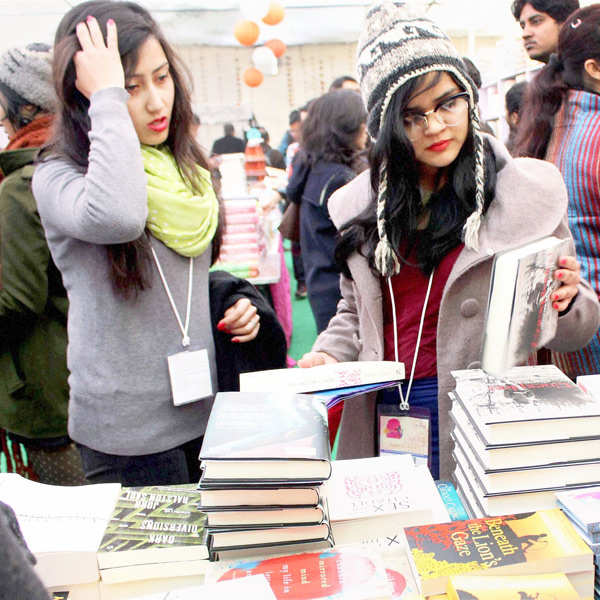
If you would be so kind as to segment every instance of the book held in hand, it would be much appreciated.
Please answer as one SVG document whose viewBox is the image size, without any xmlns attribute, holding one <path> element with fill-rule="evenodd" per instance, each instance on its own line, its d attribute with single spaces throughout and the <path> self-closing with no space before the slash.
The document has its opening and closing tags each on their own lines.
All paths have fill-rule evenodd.
<svg viewBox="0 0 600 600">
<path fill-rule="evenodd" d="M 589 585 L 593 580 L 593 553 L 578 535 L 563 513 L 558 508 L 533 512 L 467 520 L 441 524 L 410 527 L 405 530 L 411 553 L 411 563 L 421 583 L 423 594 L 427 595 L 444 593 L 450 576 L 462 574 L 479 574 L 488 576 L 541 574 L 549 572 L 564 572 L 568 574 L 589 573 L 592 577 L 584 579 Z M 592 596 L 592 590 L 587 588 L 585 596 Z"/>
<path fill-rule="evenodd" d="M 244 373 L 240 374 L 240 390 L 246 392 L 277 392 L 281 390 L 296 393 L 302 393 L 357 386 L 383 382 L 395 382 L 403 380 L 405 376 L 404 364 L 393 361 L 355 361 L 351 362 L 341 362 L 317 366 L 310 368 L 279 369 Z"/>
<path fill-rule="evenodd" d="M 193 484 L 183 485 L 155 486 L 123 488 L 101 542 L 98 552 L 98 564 L 105 581 L 106 570 L 134 565 L 150 565 L 154 563 L 170 563 L 187 561 L 191 563 L 208 558 L 206 534 L 206 514 L 197 509 L 198 493 Z M 193 574 L 198 571 L 197 565 L 189 564 Z M 149 577 L 149 572 L 146 568 L 144 575 Z"/>
<path fill-rule="evenodd" d="M 534 442 L 592 437 L 597 437 L 600 430 L 600 401 L 586 394 L 558 368 L 552 365 L 514 367 L 501 378 L 490 376 L 480 369 L 452 371 L 456 384 L 454 395 L 459 404 L 470 419 L 486 444 L 501 444 Z"/>
<path fill-rule="evenodd" d="M 552 308 L 551 296 L 561 283 L 554 279 L 559 256 L 569 253 L 569 242 L 555 237 L 547 237 L 520 247 L 496 254 L 493 264 L 484 334 L 482 358 L 482 369 L 488 373 L 498 376 L 504 375 L 509 368 L 526 363 L 528 356 L 544 346 L 555 336 L 558 318 L 558 312 Z"/>
<path fill-rule="evenodd" d="M 329 478 L 331 472 L 329 438 L 326 409 L 318 398 L 307 394 L 246 392 L 223 392 L 216 395 L 205 433 L 200 455 L 202 474 L 200 486 L 226 487 L 230 485 L 257 485 L 303 483 L 320 483 Z"/>
</svg>

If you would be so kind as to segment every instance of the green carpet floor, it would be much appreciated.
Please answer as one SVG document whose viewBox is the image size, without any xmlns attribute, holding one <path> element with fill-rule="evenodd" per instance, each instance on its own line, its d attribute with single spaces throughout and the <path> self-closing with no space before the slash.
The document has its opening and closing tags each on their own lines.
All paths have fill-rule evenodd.
<svg viewBox="0 0 600 600">
<path fill-rule="evenodd" d="M 310 350 L 316 338 L 316 326 L 309 302 L 307 298 L 301 299 L 296 299 L 295 295 L 296 289 L 296 281 L 293 274 L 291 250 L 289 248 L 289 242 L 286 242 L 285 251 L 285 258 L 287 267 L 290 274 L 292 307 L 293 330 L 290 348 L 288 353 L 293 359 L 297 360 Z"/>
</svg>

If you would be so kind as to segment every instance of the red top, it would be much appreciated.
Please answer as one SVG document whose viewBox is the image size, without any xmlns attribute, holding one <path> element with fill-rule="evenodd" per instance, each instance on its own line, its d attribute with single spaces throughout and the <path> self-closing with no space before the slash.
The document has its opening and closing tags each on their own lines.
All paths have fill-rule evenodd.
<svg viewBox="0 0 600 600">
<path fill-rule="evenodd" d="M 398 335 L 398 358 L 405 366 L 407 379 L 410 376 L 423 306 L 427 290 L 429 279 L 418 267 L 402 264 L 401 273 L 392 277 L 392 284 L 395 300 Z M 417 362 L 415 369 L 415 379 L 437 376 L 436 336 L 439 311 L 444 288 L 454 264 L 464 245 L 460 244 L 445 256 L 435 270 L 424 322 Z M 389 285 L 387 279 L 381 278 L 383 298 L 384 341 L 384 360 L 395 360 L 392 307 L 390 300 Z M 407 259 L 412 263 L 417 263 L 415 252 Z"/>
</svg>

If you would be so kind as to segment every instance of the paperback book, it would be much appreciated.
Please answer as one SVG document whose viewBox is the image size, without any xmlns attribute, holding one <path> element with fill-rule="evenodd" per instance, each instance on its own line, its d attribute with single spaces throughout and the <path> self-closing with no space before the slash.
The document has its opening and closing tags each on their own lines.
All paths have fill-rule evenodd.
<svg viewBox="0 0 600 600">
<path fill-rule="evenodd" d="M 219 487 L 274 484 L 309 483 L 320 484 L 331 475 L 329 439 L 326 408 L 317 397 L 305 394 L 245 392 L 223 392 L 217 394 L 208 422 L 200 454 L 202 472 L 200 487 Z"/>
<path fill-rule="evenodd" d="M 472 421 L 480 436 L 488 444 L 523 443 L 591 437 L 597 437 L 600 430 L 600 400 L 596 400 L 586 394 L 560 370 L 554 365 L 520 366 L 511 369 L 503 379 L 490 376 L 480 369 L 452 371 L 456 382 L 455 397 L 459 404 Z"/>
<path fill-rule="evenodd" d="M 341 362 L 313 367 L 309 369 L 296 368 L 292 369 L 279 369 L 244 373 L 240 374 L 240 391 L 247 392 L 279 392 L 284 389 L 291 393 L 303 393 L 358 386 L 367 384 L 397 382 L 403 380 L 405 376 L 404 364 L 393 361 L 355 361 L 351 362 Z"/>
<path fill-rule="evenodd" d="M 406 454 L 389 458 L 379 457 L 333 461 L 332 466 L 332 477 L 327 483 L 326 489 L 334 538 L 337 544 L 357 543 L 365 533 L 372 536 L 385 534 L 413 524 L 433 522 L 432 503 L 426 500 L 435 490 L 435 486 L 427 487 L 421 472 L 417 470 L 411 457 Z"/>
<path fill-rule="evenodd" d="M 305 553 L 274 557 L 245 559 L 222 563 L 213 563 L 206 580 L 220 582 L 260 574 L 266 576 L 277 599 L 310 600 L 316 599 L 331 600 L 347 597 L 357 600 L 381 600 L 391 598 L 392 588 L 386 574 L 384 563 L 380 557 L 361 548 L 356 547 L 313 553 Z M 398 576 L 398 587 L 403 585 Z"/>
<path fill-rule="evenodd" d="M 96 553 L 121 489 L 118 483 L 77 486 L 55 486 L 32 481 L 13 473 L 0 473 L 0 498 L 13 508 L 25 541 L 37 560 L 35 570 L 47 587 L 66 586 L 93 582 L 99 580 L 99 574 Z"/>
<path fill-rule="evenodd" d="M 551 296 L 561 283 L 553 278 L 558 265 L 558 257 L 569 252 L 569 241 L 550 236 L 518 248 L 499 253 L 495 256 L 492 270 L 484 334 L 482 357 L 482 369 L 488 373 L 501 377 L 512 367 L 526 362 L 530 354 L 543 347 L 555 336 L 559 313 L 552 308 Z"/>
<path fill-rule="evenodd" d="M 299 507 L 274 508 L 255 507 L 250 510 L 241 509 L 219 510 L 207 510 L 207 523 L 209 528 L 226 528 L 241 527 L 239 528 L 296 525 L 319 525 L 326 519 L 326 514 L 322 506 L 314 507 Z"/>
<path fill-rule="evenodd" d="M 588 572 L 593 574 L 593 555 L 587 545 L 583 542 L 559 508 L 533 512 L 459 521 L 448 523 L 405 528 L 414 571 L 420 580 L 423 594 L 427 595 L 444 593 L 450 575 L 468 574 L 503 575 L 527 575 L 561 571 L 567 573 Z"/>
<path fill-rule="evenodd" d="M 203 560 L 208 558 L 206 534 L 206 514 L 197 509 L 198 495 L 194 485 L 155 486 L 123 488 L 101 542 L 98 551 L 98 564 L 101 571 L 119 567 Z"/>
<path fill-rule="evenodd" d="M 554 600 L 580 600 L 580 596 L 564 573 L 549 573 L 549 574 L 518 576 L 475 576 L 461 575 L 451 576 L 447 588 L 447 595 L 449 600 L 489 600 L 542 599 L 546 598 Z"/>
<path fill-rule="evenodd" d="M 583 489 L 578 489 L 562 492 L 557 492 L 556 497 L 559 505 L 577 525 L 591 537 L 600 541 L 600 486 Z"/>
</svg>

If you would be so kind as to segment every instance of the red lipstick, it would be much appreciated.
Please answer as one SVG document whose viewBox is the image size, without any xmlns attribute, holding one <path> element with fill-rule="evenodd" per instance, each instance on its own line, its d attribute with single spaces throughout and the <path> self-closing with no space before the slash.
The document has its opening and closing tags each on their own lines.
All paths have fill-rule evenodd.
<svg viewBox="0 0 600 600">
<path fill-rule="evenodd" d="M 438 142 L 427 147 L 427 150 L 435 152 L 441 152 L 445 150 L 449 145 L 451 140 L 444 140 L 439 142 Z"/>
<path fill-rule="evenodd" d="M 148 127 L 155 132 L 161 132 L 166 129 L 168 125 L 168 121 L 166 116 L 154 120 L 148 124 Z"/>
</svg>

